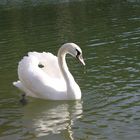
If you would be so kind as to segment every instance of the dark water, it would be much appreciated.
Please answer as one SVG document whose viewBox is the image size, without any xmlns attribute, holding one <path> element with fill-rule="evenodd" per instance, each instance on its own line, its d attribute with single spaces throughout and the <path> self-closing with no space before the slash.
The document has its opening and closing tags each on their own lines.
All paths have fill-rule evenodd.
<svg viewBox="0 0 140 140">
<path fill-rule="evenodd" d="M 0 3 L 0 140 L 37 140 L 35 139 L 44 140 L 107 140 L 140 140 L 140 0 L 126 0 L 122 1 L 112 0 L 101 1 L 91 0 L 84 1 L 80 0 L 66 1 L 48 1 L 43 0 L 37 1 L 6 1 L 2 0 Z M 55 102 L 36 99 L 32 98 L 28 98 L 28 104 L 23 106 L 19 101 L 21 92 L 12 86 L 12 82 L 17 80 L 17 65 L 19 60 L 29 51 L 49 51 L 56 54 L 59 47 L 66 42 L 76 42 L 82 49 L 84 54 L 86 65 L 85 70 L 73 59 L 69 58 L 68 63 L 71 71 L 82 90 L 82 101 L 65 101 Z"/>
</svg>

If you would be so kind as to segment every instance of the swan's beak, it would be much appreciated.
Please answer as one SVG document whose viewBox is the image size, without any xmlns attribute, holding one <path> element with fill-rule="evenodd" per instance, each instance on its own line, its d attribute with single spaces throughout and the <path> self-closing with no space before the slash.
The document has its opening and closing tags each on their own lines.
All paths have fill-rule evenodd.
<svg viewBox="0 0 140 140">
<path fill-rule="evenodd" d="M 76 57 L 81 64 L 85 66 L 85 63 L 83 58 L 82 55 L 80 55 Z"/>
</svg>

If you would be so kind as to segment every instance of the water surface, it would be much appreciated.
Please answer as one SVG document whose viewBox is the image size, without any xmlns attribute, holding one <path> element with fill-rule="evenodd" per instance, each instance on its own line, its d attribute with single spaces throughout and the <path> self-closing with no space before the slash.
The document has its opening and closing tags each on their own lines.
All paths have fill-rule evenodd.
<svg viewBox="0 0 140 140">
<path fill-rule="evenodd" d="M 139 140 L 140 136 L 140 52 L 140 5 L 139 1 L 132 0 L 118 2 L 114 0 L 100 1 L 81 0 L 65 1 L 42 1 L 12 1 L 8 3 L 4 1 L 0 1 L 0 77 L 0 139 L 3 140 L 15 139 L 20 140 L 37 139 L 44 140 L 48 139 L 53 140 L 101 140 Z M 82 49 L 86 64 L 86 68 L 82 68 L 73 58 L 69 57 L 67 61 L 71 71 L 82 90 L 82 97 L 81 101 L 65 101 L 55 102 L 31 98 L 28 98 L 28 104 L 23 106 L 19 101 L 21 92 L 12 86 L 12 82 L 17 80 L 17 69 L 18 61 L 29 51 L 49 51 L 56 55 L 59 47 L 66 42 L 76 42 Z"/>
</svg>

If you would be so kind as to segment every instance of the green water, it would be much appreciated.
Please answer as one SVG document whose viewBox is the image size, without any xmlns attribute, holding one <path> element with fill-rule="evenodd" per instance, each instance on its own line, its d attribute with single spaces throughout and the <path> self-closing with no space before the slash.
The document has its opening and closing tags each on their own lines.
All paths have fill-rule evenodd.
<svg viewBox="0 0 140 140">
<path fill-rule="evenodd" d="M 63 0 L 55 1 L 57 0 L 23 1 L 6 1 L 2 0 L 0 3 L 0 140 L 87 140 L 140 140 L 140 0 L 126 0 L 122 1 L 112 0 L 101 1 L 91 0 L 77 0 L 69 1 Z M 86 64 L 85 69 L 72 58 L 68 58 L 67 62 L 71 71 L 82 90 L 82 97 L 81 101 L 65 101 L 55 102 L 31 98 L 28 98 L 28 104 L 24 105 L 19 103 L 21 92 L 12 86 L 12 82 L 18 79 L 17 74 L 17 69 L 18 61 L 29 51 L 48 51 L 56 54 L 59 47 L 66 42 L 75 42 L 82 48 Z"/>
</svg>

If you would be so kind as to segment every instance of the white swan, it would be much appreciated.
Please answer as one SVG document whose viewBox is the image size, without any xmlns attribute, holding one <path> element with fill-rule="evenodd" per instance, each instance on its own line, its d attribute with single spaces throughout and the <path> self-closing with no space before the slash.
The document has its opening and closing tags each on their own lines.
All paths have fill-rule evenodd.
<svg viewBox="0 0 140 140">
<path fill-rule="evenodd" d="M 53 53 L 45 52 L 41 53 L 35 52 L 30 52 L 29 51 L 28 56 L 23 57 L 23 59 L 19 62 L 18 69 L 18 73 L 19 81 L 15 82 L 13 82 L 13 85 L 20 89 L 21 91 L 25 92 L 27 96 L 51 100 L 76 100 L 81 98 L 81 92 L 80 88 L 69 71 L 65 60 L 66 54 L 69 54 L 76 58 L 84 65 L 85 65 L 82 55 L 82 51 L 79 46 L 73 43 L 66 43 L 59 49 L 57 57 L 52 54 Z"/>
</svg>

